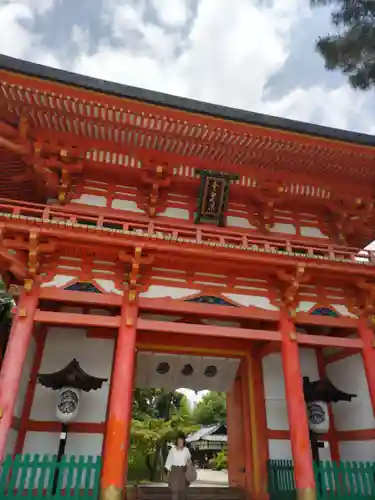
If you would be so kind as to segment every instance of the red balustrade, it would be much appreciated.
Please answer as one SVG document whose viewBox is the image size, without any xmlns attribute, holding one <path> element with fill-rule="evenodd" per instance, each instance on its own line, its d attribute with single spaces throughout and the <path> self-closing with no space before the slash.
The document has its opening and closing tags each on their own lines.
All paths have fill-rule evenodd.
<svg viewBox="0 0 375 500">
<path fill-rule="evenodd" d="M 96 228 L 100 231 L 133 233 L 155 239 L 169 240 L 187 243 L 245 250 L 263 253 L 286 255 L 311 259 L 319 259 L 340 262 L 348 262 L 371 265 L 375 264 L 375 252 L 367 250 L 336 245 L 329 243 L 318 243 L 314 244 L 288 239 L 249 234 L 237 230 L 199 226 L 177 225 L 168 222 L 144 221 L 135 221 L 131 217 L 121 216 L 108 217 L 101 215 L 88 215 L 80 211 L 78 206 L 76 212 L 71 208 L 49 206 L 3 199 L 0 198 L 0 220 L 13 219 L 22 219 L 35 222 L 62 225 L 66 227 Z"/>
</svg>

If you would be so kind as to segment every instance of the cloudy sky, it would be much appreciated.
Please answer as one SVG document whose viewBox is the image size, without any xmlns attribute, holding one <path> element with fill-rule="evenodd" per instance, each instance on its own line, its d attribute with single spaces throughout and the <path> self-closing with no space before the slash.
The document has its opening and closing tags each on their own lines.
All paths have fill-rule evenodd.
<svg viewBox="0 0 375 500">
<path fill-rule="evenodd" d="M 314 50 L 314 39 L 332 30 L 328 9 L 309 10 L 309 0 L 0 0 L 0 52 L 16 57 L 96 77 L 220 104 L 347 129 L 373 133 L 374 99 L 372 93 L 353 92 L 340 74 L 326 72 L 321 58 Z"/>
</svg>

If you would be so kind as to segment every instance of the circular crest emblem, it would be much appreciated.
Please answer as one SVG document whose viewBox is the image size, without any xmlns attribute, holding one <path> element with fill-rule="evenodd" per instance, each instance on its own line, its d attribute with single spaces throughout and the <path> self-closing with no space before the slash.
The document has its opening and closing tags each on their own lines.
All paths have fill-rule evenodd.
<svg viewBox="0 0 375 500">
<path fill-rule="evenodd" d="M 315 403 L 310 403 L 308 406 L 308 417 L 311 424 L 318 425 L 322 424 L 326 419 L 326 416 L 325 409 L 321 404 L 314 402 Z"/>
<path fill-rule="evenodd" d="M 73 391 L 68 389 L 63 392 L 60 395 L 59 401 L 57 407 L 59 411 L 63 414 L 72 414 L 77 409 L 79 401 L 77 394 Z"/>
</svg>

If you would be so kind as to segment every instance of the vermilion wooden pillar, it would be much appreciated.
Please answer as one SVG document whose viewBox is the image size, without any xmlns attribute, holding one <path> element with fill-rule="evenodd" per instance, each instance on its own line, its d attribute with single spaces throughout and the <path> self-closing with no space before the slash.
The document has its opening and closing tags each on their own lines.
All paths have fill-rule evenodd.
<svg viewBox="0 0 375 500">
<path fill-rule="evenodd" d="M 130 428 L 132 407 L 132 396 L 136 350 L 136 327 L 138 312 L 137 301 L 129 302 L 126 295 L 122 308 L 120 326 L 116 344 L 111 384 L 110 396 L 104 447 L 104 457 L 101 482 L 101 500 L 119 500 L 123 498 L 124 488 L 126 484 Z"/>
<path fill-rule="evenodd" d="M 362 357 L 367 380 L 368 387 L 373 411 L 375 417 L 375 339 L 372 326 L 370 326 L 369 321 L 363 314 L 359 320 L 359 335 L 363 342 L 362 353 Z"/>
<path fill-rule="evenodd" d="M 268 481 L 267 464 L 269 457 L 269 450 L 267 432 L 266 406 L 263 373 L 262 358 L 256 350 L 254 349 L 249 357 L 250 383 L 250 402 L 254 415 L 255 425 L 255 429 L 252 429 L 253 442 L 254 470 L 254 488 L 257 499 L 262 500 L 268 498 Z"/>
<path fill-rule="evenodd" d="M 299 352 L 295 328 L 286 311 L 281 311 L 280 328 L 282 336 L 282 348 L 281 348 L 284 377 L 286 398 L 288 412 L 290 431 L 290 435 L 298 500 L 316 500 L 316 490 L 311 449 L 309 435 L 308 421 L 303 392 L 303 385 L 300 366 Z"/>
<path fill-rule="evenodd" d="M 253 444 L 252 433 L 257 431 L 252 427 L 252 423 L 250 401 L 249 368 L 246 357 L 241 362 L 239 370 L 241 377 L 242 406 L 243 422 L 243 436 L 245 455 L 245 463 L 246 471 L 245 475 L 246 479 L 245 486 L 249 498 L 254 498 L 254 475 L 253 450 Z"/>
<path fill-rule="evenodd" d="M 2 365 L 0 375 L 0 461 L 3 459 L 6 447 L 6 443 L 9 431 L 11 426 L 21 378 L 23 367 L 32 335 L 35 312 L 37 307 L 39 295 L 39 287 L 35 280 L 32 290 L 28 291 L 23 290 L 18 305 L 16 314 L 14 318 L 5 355 Z"/>
<path fill-rule="evenodd" d="M 232 389 L 227 392 L 227 416 L 228 438 L 228 478 L 230 486 L 245 489 L 246 487 L 246 456 L 244 438 L 244 424 L 243 419 L 242 396 L 241 378 L 238 374 L 234 381 Z"/>
</svg>

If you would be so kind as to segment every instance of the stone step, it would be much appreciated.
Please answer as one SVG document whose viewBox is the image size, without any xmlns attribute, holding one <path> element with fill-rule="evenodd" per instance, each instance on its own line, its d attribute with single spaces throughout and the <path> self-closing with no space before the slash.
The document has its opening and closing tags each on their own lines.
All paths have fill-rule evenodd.
<svg viewBox="0 0 375 500">
<path fill-rule="evenodd" d="M 205 487 L 194 486 L 187 489 L 187 500 L 245 500 L 245 496 L 243 491 L 238 488 L 209 486 Z M 169 500 L 171 496 L 171 493 L 167 487 L 139 486 L 137 497 L 140 500 Z"/>
</svg>

